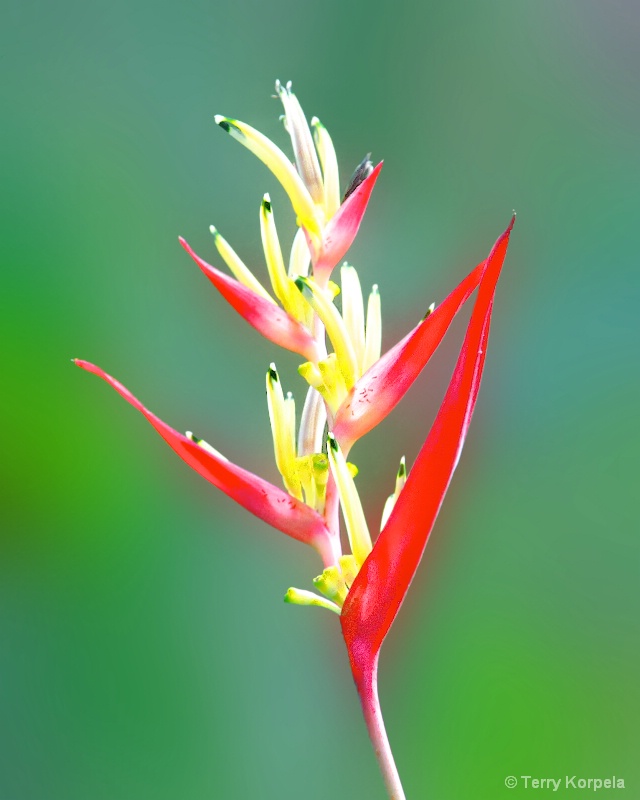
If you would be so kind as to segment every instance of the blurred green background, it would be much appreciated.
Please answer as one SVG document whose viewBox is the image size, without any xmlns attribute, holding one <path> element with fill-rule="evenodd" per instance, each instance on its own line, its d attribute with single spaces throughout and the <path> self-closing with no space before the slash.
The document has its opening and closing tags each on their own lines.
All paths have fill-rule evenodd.
<svg viewBox="0 0 640 800">
<path fill-rule="evenodd" d="M 367 150 L 386 164 L 351 257 L 365 284 L 380 283 L 387 347 L 483 257 L 516 208 L 519 215 L 498 296 L 483 388 L 466 450 L 415 583 L 381 656 L 381 697 L 392 744 L 409 799 L 527 797 L 504 786 L 505 775 L 623 777 L 629 798 L 640 796 L 638 759 L 638 373 L 639 8 L 629 0 L 505 0 L 409 3 L 165 2 L 4 2 L 0 35 L 2 124 L 2 533 L 0 539 L 0 800 L 144 800 L 385 798 L 359 709 L 335 617 L 281 603 L 287 586 L 306 587 L 319 568 L 313 554 L 252 518 L 186 468 L 136 413 L 101 382 L 71 366 L 70 357 L 91 359 L 118 377 L 159 415 L 179 429 L 194 429 L 239 463 L 275 481 L 264 394 L 264 371 L 274 356 L 301 403 L 297 362 L 244 327 L 178 246 L 179 233 L 218 265 L 208 228 L 212 222 L 262 274 L 257 210 L 263 191 L 271 191 L 283 240 L 293 232 L 288 205 L 268 170 L 214 125 L 214 112 L 245 119 L 286 146 L 272 81 L 291 79 L 308 115 L 317 114 L 333 134 L 345 180 Z M 401 407 L 353 453 L 373 528 L 401 456 L 414 459 L 437 408 L 463 334 L 463 318 Z"/>
</svg>

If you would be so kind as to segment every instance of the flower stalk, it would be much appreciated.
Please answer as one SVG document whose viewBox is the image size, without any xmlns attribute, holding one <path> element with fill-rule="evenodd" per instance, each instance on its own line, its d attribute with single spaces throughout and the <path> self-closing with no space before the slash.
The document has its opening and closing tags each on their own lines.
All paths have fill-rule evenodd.
<svg viewBox="0 0 640 800">
<path fill-rule="evenodd" d="M 378 692 L 377 677 L 378 664 L 376 659 L 373 667 L 360 682 L 356 684 L 367 729 L 390 800 L 406 800 L 406 798 L 390 745 L 380 705 Z"/>
</svg>

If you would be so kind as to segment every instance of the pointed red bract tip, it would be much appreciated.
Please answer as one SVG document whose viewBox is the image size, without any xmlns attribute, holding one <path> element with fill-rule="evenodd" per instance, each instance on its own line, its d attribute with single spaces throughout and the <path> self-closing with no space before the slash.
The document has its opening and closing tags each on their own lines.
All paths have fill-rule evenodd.
<svg viewBox="0 0 640 800">
<path fill-rule="evenodd" d="M 312 254 L 315 277 L 321 284 L 325 283 L 334 268 L 343 258 L 356 237 L 374 187 L 383 165 L 381 160 L 369 176 L 350 194 L 327 224 L 324 231 L 323 237 L 320 243 L 314 243 L 313 237 L 308 237 Z"/>
<path fill-rule="evenodd" d="M 327 566 L 335 562 L 334 543 L 320 515 L 314 510 L 274 485 L 208 450 L 176 431 L 147 409 L 125 386 L 91 362 L 75 359 L 77 366 L 102 378 L 145 417 L 172 449 L 195 471 L 246 509 L 267 523 L 293 538 L 313 546 L 320 554 Z"/>
<path fill-rule="evenodd" d="M 193 259 L 205 275 L 235 310 L 254 328 L 266 338 L 279 346 L 303 356 L 306 360 L 313 361 L 318 359 L 317 345 L 307 328 L 291 316 L 279 306 L 262 297 L 235 279 L 218 270 L 199 257 L 183 238 L 179 237 L 180 244 Z"/>
<path fill-rule="evenodd" d="M 452 378 L 435 421 L 410 473 L 406 483 L 385 526 L 350 589 L 342 611 L 341 623 L 356 683 L 373 668 L 382 643 L 402 603 L 417 568 L 457 464 L 474 409 L 482 375 L 494 297 L 515 217 L 496 243 L 487 259 L 478 294 Z"/>
</svg>

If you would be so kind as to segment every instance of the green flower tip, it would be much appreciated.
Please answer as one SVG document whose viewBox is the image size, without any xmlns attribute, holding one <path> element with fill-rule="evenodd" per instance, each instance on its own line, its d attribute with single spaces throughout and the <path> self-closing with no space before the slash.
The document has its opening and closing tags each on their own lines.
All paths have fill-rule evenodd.
<svg viewBox="0 0 640 800">
<path fill-rule="evenodd" d="M 339 445 L 336 439 L 332 433 L 329 433 L 327 440 L 328 444 L 328 445 L 334 452 L 338 452 L 339 450 Z"/>
<path fill-rule="evenodd" d="M 221 115 L 215 115 L 214 120 L 225 132 L 230 133 L 234 133 L 242 135 L 242 132 L 238 126 L 236 125 L 234 120 L 225 117 Z"/>
</svg>

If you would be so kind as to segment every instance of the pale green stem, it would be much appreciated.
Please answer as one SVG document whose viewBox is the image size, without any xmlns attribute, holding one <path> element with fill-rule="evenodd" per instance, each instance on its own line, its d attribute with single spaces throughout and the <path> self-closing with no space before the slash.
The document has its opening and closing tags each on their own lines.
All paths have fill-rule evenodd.
<svg viewBox="0 0 640 800">
<path fill-rule="evenodd" d="M 378 660 L 376 656 L 372 671 L 367 671 L 360 681 L 356 681 L 366 725 L 390 800 L 406 800 L 406 798 L 395 763 L 387 735 L 380 707 L 377 685 L 377 670 Z"/>
</svg>

